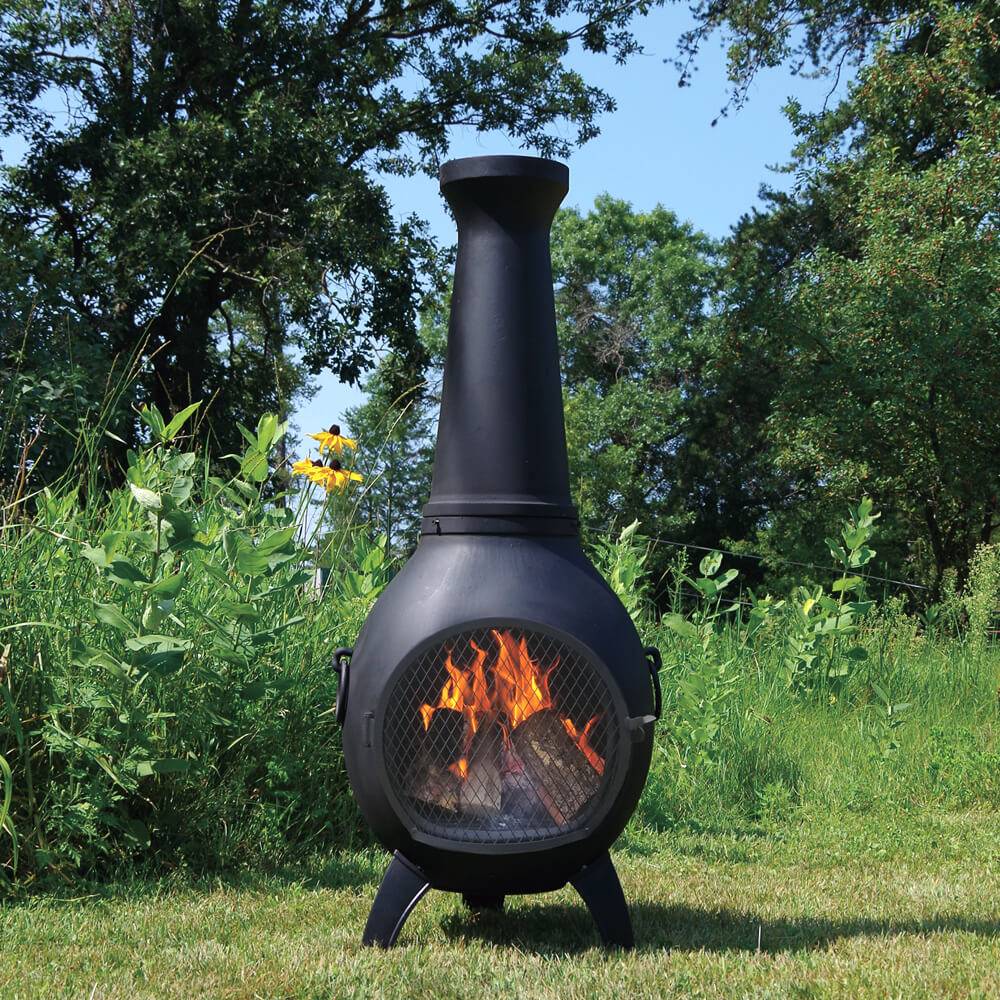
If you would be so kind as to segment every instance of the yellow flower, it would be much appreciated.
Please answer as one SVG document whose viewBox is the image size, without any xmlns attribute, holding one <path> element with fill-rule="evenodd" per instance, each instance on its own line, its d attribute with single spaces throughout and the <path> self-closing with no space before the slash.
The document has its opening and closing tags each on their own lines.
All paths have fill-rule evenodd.
<svg viewBox="0 0 1000 1000">
<path fill-rule="evenodd" d="M 343 469 L 340 462 L 333 459 L 328 466 L 308 458 L 295 462 L 292 466 L 293 474 L 306 476 L 310 481 L 325 488 L 329 492 L 346 487 L 351 481 L 363 482 L 363 476 L 353 471 Z"/>
<path fill-rule="evenodd" d="M 326 481 L 327 468 L 320 463 L 308 458 L 297 461 L 293 464 L 292 469 L 293 474 L 306 476 L 312 482 L 321 485 L 325 485 Z"/>
<path fill-rule="evenodd" d="M 319 450 L 321 455 L 326 452 L 342 455 L 345 448 L 356 449 L 356 440 L 345 437 L 340 434 L 340 425 L 334 424 L 326 431 L 322 431 L 316 434 L 310 434 L 309 437 L 319 442 Z"/>
<path fill-rule="evenodd" d="M 343 489 L 352 481 L 363 482 L 363 477 L 355 471 L 342 469 L 340 461 L 334 460 L 324 469 L 325 480 L 324 485 L 328 493 L 336 489 Z"/>
</svg>

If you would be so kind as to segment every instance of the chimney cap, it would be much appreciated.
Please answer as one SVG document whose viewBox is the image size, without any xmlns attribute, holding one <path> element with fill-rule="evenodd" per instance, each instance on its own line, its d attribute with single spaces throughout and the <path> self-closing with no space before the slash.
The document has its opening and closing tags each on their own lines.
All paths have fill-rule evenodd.
<svg viewBox="0 0 1000 1000">
<path fill-rule="evenodd" d="M 568 189 L 569 173 L 567 165 L 558 161 L 539 157 L 511 155 L 497 155 L 460 158 L 448 161 L 441 166 L 439 175 L 441 187 L 457 181 L 485 178 L 523 178 L 552 182 Z"/>
</svg>

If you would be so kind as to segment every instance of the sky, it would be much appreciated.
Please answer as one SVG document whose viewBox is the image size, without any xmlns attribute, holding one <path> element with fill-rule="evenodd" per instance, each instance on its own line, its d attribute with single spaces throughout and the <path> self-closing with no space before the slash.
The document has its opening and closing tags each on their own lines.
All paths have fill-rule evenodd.
<svg viewBox="0 0 1000 1000">
<path fill-rule="evenodd" d="M 692 22 L 685 4 L 657 10 L 635 25 L 646 52 L 617 67 L 611 57 L 577 53 L 569 62 L 589 81 L 614 96 L 618 109 L 599 118 L 601 134 L 569 156 L 570 189 L 564 204 L 586 211 L 603 191 L 630 202 L 638 212 L 661 204 L 712 237 L 722 237 L 756 203 L 761 182 L 785 189 L 792 178 L 768 169 L 786 162 L 795 139 L 781 109 L 792 95 L 808 109 L 820 109 L 830 90 L 830 80 L 793 76 L 784 68 L 763 71 L 750 89 L 747 105 L 712 124 L 730 93 L 721 41 L 713 39 L 700 56 L 690 87 L 677 87 L 678 72 L 672 63 L 678 37 Z M 384 185 L 400 218 L 414 212 L 428 221 L 432 234 L 444 244 L 454 243 L 454 228 L 434 178 L 387 178 Z M 359 390 L 339 383 L 331 374 L 319 377 L 319 390 L 293 417 L 302 434 L 342 421 L 344 411 L 365 398 Z M 531 153 L 500 133 L 478 134 L 466 128 L 453 130 L 450 156 Z"/>
</svg>

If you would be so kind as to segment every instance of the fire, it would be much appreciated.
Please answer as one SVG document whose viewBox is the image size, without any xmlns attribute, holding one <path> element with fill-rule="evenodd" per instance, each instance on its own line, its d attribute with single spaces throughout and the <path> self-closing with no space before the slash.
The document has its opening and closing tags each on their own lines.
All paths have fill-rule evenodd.
<svg viewBox="0 0 1000 1000">
<path fill-rule="evenodd" d="M 444 709 L 461 712 L 465 720 L 462 756 L 447 769 L 463 780 L 469 775 L 469 757 L 474 737 L 483 723 L 497 721 L 505 742 L 509 746 L 509 733 L 537 712 L 555 708 L 549 685 L 549 678 L 559 663 L 558 657 L 544 669 L 530 655 L 525 637 L 516 638 L 510 630 L 494 630 L 490 632 L 497 645 L 496 657 L 491 666 L 492 686 L 487 679 L 487 651 L 470 642 L 475 655 L 471 667 L 465 670 L 455 666 L 449 649 L 444 665 L 448 675 L 436 704 L 423 703 L 419 710 L 425 732 L 429 730 L 435 711 Z M 593 716 L 579 732 L 570 717 L 560 716 L 564 729 L 596 772 L 603 775 L 605 763 L 589 741 L 590 732 L 601 716 Z"/>
<path fill-rule="evenodd" d="M 598 755 L 589 742 L 589 732 L 601 716 L 594 716 L 588 722 L 582 731 L 578 733 L 572 721 L 566 717 L 562 718 L 563 726 L 597 773 L 603 775 L 605 764 L 603 758 Z"/>
<path fill-rule="evenodd" d="M 526 639 L 522 636 L 518 642 L 509 631 L 498 632 L 491 630 L 499 645 L 499 655 L 493 668 L 497 706 L 506 715 L 511 729 L 515 728 L 536 712 L 553 706 L 548 684 L 548 678 L 559 662 L 558 658 L 543 672 L 529 656 Z"/>
</svg>

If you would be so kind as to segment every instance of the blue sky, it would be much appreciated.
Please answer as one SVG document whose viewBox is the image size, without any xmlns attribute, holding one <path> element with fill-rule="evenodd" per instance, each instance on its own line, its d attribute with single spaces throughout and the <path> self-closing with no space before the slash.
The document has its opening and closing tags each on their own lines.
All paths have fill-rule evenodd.
<svg viewBox="0 0 1000 1000">
<path fill-rule="evenodd" d="M 797 97 L 807 109 L 819 109 L 831 88 L 829 80 L 794 77 L 784 68 L 762 72 L 750 90 L 747 105 L 711 126 L 729 93 L 725 70 L 725 54 L 717 38 L 703 52 L 690 87 L 677 87 L 678 72 L 671 63 L 679 35 L 692 23 L 685 6 L 672 6 L 654 12 L 636 26 L 647 52 L 618 67 L 610 58 L 578 53 L 571 61 L 584 77 L 615 97 L 618 110 L 600 119 L 601 134 L 569 157 L 570 191 L 564 203 L 588 210 L 597 195 L 605 191 L 630 202 L 638 210 L 647 210 L 660 203 L 712 236 L 722 237 L 756 201 L 761 182 L 785 188 L 792 179 L 768 170 L 787 161 L 794 137 L 781 109 L 791 95 Z M 388 178 L 384 184 L 399 215 L 418 214 L 429 222 L 432 233 L 444 243 L 454 242 L 454 230 L 433 178 Z M 345 409 L 363 400 L 361 392 L 322 375 L 316 395 L 293 418 L 303 433 L 340 421 Z M 528 152 L 500 133 L 477 134 L 469 128 L 454 130 L 451 156 Z"/>
</svg>

